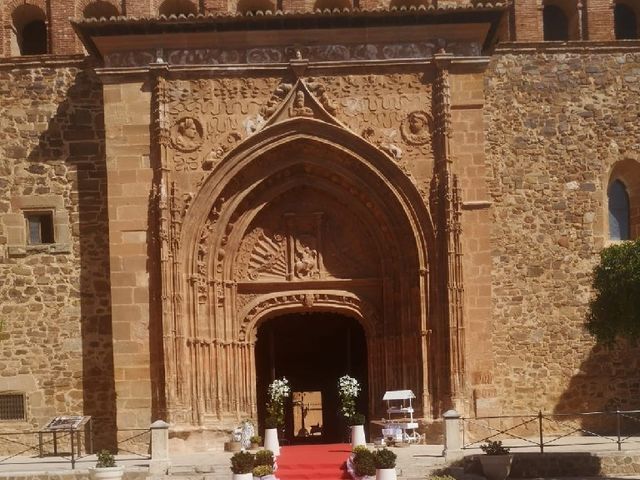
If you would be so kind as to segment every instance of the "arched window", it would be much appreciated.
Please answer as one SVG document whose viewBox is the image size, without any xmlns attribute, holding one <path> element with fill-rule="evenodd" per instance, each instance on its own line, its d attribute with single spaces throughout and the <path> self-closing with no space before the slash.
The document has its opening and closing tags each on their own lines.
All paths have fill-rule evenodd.
<svg viewBox="0 0 640 480">
<path fill-rule="evenodd" d="M 12 46 L 12 55 L 39 55 L 48 53 L 48 44 L 46 18 L 45 13 L 38 7 L 28 4 L 23 4 L 16 8 L 12 14 L 13 31 Z"/>
<path fill-rule="evenodd" d="M 569 40 L 569 20 L 563 9 L 556 5 L 549 4 L 544 6 L 543 11 L 543 19 L 544 41 L 564 41 Z"/>
<path fill-rule="evenodd" d="M 83 18 L 107 18 L 115 17 L 119 16 L 119 12 L 116 6 L 106 1 L 100 0 L 88 4 L 84 9 L 83 12 Z"/>
<path fill-rule="evenodd" d="M 638 25 L 636 13 L 630 6 L 623 3 L 616 3 L 614 11 L 615 39 L 638 39 Z"/>
<path fill-rule="evenodd" d="M 615 180 L 610 186 L 608 190 L 609 218 L 609 235 L 611 240 L 626 240 L 630 239 L 630 206 L 629 197 L 625 185 L 619 180 Z"/>
<path fill-rule="evenodd" d="M 172 15 L 178 15 L 182 14 L 184 15 L 197 14 L 198 12 L 197 6 L 190 0 L 166 0 L 159 6 L 159 14 L 167 16 Z"/>
</svg>

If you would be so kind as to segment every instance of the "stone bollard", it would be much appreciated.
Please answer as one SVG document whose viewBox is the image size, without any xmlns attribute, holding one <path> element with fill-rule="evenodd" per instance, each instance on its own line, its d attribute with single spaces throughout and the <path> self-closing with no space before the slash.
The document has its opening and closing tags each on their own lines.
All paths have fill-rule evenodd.
<svg viewBox="0 0 640 480">
<path fill-rule="evenodd" d="M 447 462 L 457 460 L 463 457 L 461 434 L 460 414 L 454 410 L 449 410 L 443 414 L 444 424 L 444 448 L 443 455 Z"/>
<path fill-rule="evenodd" d="M 151 459 L 149 465 L 149 473 L 152 475 L 166 475 L 170 466 L 169 453 L 169 424 L 161 420 L 157 420 L 150 426 L 151 436 Z"/>
</svg>

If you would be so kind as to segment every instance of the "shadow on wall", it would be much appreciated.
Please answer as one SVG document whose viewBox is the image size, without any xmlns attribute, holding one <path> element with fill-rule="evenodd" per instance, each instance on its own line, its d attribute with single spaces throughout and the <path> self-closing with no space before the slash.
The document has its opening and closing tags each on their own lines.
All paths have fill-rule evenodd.
<svg viewBox="0 0 640 480">
<path fill-rule="evenodd" d="M 71 214 L 72 235 L 74 240 L 74 251 L 80 262 L 80 276 L 79 280 L 81 313 L 83 395 L 84 413 L 93 417 L 94 449 L 116 448 L 116 405 L 115 400 L 110 279 L 108 215 L 107 204 L 107 173 L 106 169 L 104 111 L 102 85 L 93 72 L 80 70 L 76 74 L 74 81 L 50 122 L 46 131 L 40 135 L 38 147 L 30 153 L 28 159 L 35 164 L 51 161 L 64 161 L 69 169 L 78 172 L 72 189 L 77 192 L 77 211 Z"/>
<path fill-rule="evenodd" d="M 616 410 L 640 410 L 640 347 L 621 339 L 611 349 L 597 343 L 592 349 L 587 358 L 581 364 L 579 370 L 571 379 L 568 387 L 561 396 L 554 410 L 558 414 L 584 412 L 606 412 L 599 414 L 576 416 L 562 416 L 554 418 L 559 422 L 557 429 L 581 428 L 584 435 L 598 435 L 617 436 L 619 418 L 621 435 L 640 435 L 640 414 L 624 414 L 616 415 Z"/>
</svg>

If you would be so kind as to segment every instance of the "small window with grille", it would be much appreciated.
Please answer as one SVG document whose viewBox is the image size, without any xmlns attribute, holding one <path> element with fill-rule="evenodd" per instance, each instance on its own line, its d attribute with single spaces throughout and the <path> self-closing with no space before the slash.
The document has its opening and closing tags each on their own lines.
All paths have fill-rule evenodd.
<svg viewBox="0 0 640 480">
<path fill-rule="evenodd" d="M 20 393 L 10 393 L 8 394 L 0 394 L 0 421 L 15 421 L 26 420 L 25 395 Z"/>
<path fill-rule="evenodd" d="M 50 244 L 54 243 L 54 233 L 53 216 L 52 212 L 25 212 L 28 245 L 35 245 Z"/>
</svg>

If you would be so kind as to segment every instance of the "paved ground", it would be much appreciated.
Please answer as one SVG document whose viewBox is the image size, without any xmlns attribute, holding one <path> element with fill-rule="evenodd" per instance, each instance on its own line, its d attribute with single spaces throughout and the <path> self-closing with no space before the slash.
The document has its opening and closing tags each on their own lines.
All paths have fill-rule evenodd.
<svg viewBox="0 0 640 480">
<path fill-rule="evenodd" d="M 229 459 L 231 454 L 219 451 L 204 453 L 180 454 L 171 457 L 171 473 L 178 476 L 188 476 L 196 474 L 213 474 L 214 478 L 226 479 L 229 474 Z M 443 465 L 442 445 L 411 445 L 410 447 L 393 449 L 398 455 L 398 467 L 404 479 L 425 478 L 425 473 Z M 0 476 L 6 477 L 9 473 L 32 474 L 47 472 L 56 473 L 71 472 L 71 466 L 68 459 L 57 457 L 38 458 L 34 457 L 16 457 L 5 460 L 0 456 Z M 545 452 L 567 452 L 586 451 L 614 452 L 618 449 L 614 439 L 604 439 L 597 437 L 566 437 L 545 446 Z M 146 471 L 149 460 L 131 455 L 118 456 L 118 463 L 127 467 L 128 471 Z M 504 442 L 519 452 L 539 452 L 539 447 L 523 441 L 517 442 Z M 87 456 L 77 460 L 76 471 L 85 471 L 95 464 L 95 456 Z M 640 455 L 640 437 L 627 440 L 623 447 L 623 451 L 635 451 Z M 479 448 L 470 448 L 465 450 L 465 456 L 480 452 Z M 640 478 L 639 476 L 625 478 Z"/>
</svg>

